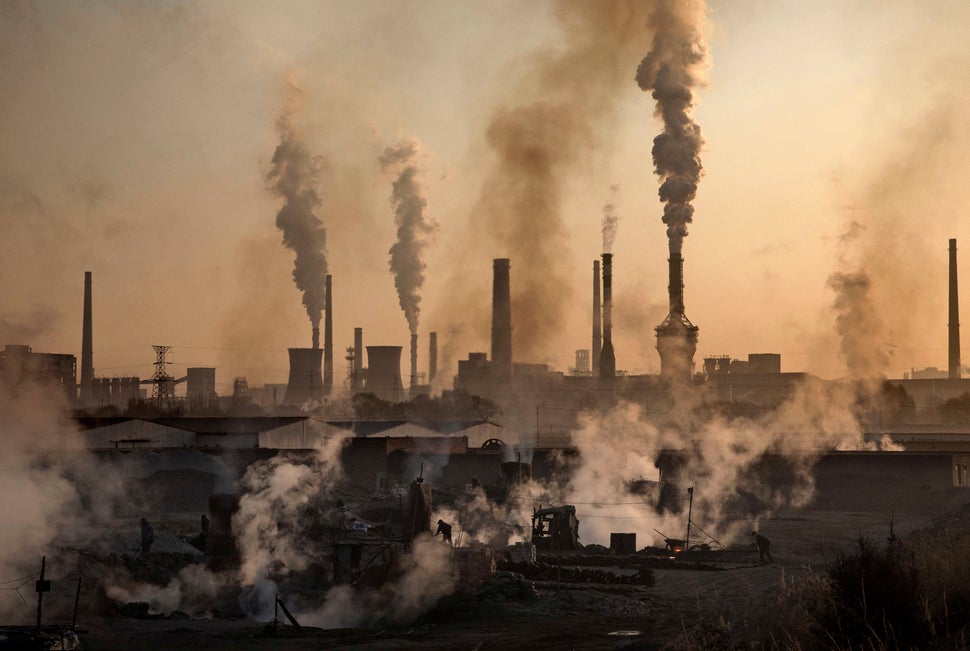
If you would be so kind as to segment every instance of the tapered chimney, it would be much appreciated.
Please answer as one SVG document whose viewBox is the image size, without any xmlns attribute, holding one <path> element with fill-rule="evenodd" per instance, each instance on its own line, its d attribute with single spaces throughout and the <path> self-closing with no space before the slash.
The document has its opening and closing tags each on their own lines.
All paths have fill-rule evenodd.
<svg viewBox="0 0 970 651">
<path fill-rule="evenodd" d="M 615 357 L 612 342 L 612 253 L 602 253 L 603 265 L 603 331 L 602 346 L 599 358 L 599 377 L 606 379 L 615 378 Z"/>
<path fill-rule="evenodd" d="M 429 374 L 428 381 L 430 385 L 433 381 L 437 372 L 437 332 L 430 332 L 429 351 Z"/>
<path fill-rule="evenodd" d="M 505 379 L 512 376 L 512 339 L 510 289 L 510 259 L 495 259 L 493 265 L 493 303 L 491 355 L 491 372 L 493 377 Z"/>
<path fill-rule="evenodd" d="M 948 348 L 949 368 L 949 378 L 958 380 L 961 376 L 961 370 L 959 324 L 958 286 L 957 271 L 957 258 L 956 239 L 949 239 L 949 344 Z"/>
<path fill-rule="evenodd" d="M 410 340 L 410 388 L 412 392 L 416 389 L 418 383 L 417 378 L 417 358 L 418 338 L 418 334 L 412 334 Z"/>
<path fill-rule="evenodd" d="M 602 343 L 601 318 L 600 293 L 600 263 L 598 259 L 593 262 L 593 296 L 592 319 L 592 344 L 591 353 L 592 373 L 593 377 L 599 377 L 599 365 Z"/>
<path fill-rule="evenodd" d="M 364 353 L 362 339 L 362 328 L 356 327 L 354 330 L 354 355 L 352 381 L 352 390 L 357 391 L 361 388 L 363 381 L 363 357 Z"/>
<path fill-rule="evenodd" d="M 672 249 L 668 260 L 669 278 L 668 290 L 669 298 L 669 312 L 662 324 L 656 327 L 657 347 L 661 360 L 661 377 L 670 382 L 689 382 L 693 372 L 693 359 L 698 339 L 698 327 L 693 325 L 686 316 L 684 306 L 683 259 L 679 251 Z"/>
<path fill-rule="evenodd" d="M 332 275 L 326 275 L 325 294 L 324 349 L 324 359 L 323 380 L 324 390 L 327 392 L 331 391 L 333 386 L 333 344 L 332 311 Z"/>
<path fill-rule="evenodd" d="M 82 334 L 80 391 L 80 403 L 82 407 L 92 406 L 94 402 L 93 389 L 94 376 L 93 357 L 92 280 L 92 272 L 86 271 L 84 275 L 84 296 Z"/>
</svg>

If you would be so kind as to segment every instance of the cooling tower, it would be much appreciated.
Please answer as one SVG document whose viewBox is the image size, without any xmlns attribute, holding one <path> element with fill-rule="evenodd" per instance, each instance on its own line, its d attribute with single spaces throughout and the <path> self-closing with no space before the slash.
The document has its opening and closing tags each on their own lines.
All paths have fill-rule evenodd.
<svg viewBox="0 0 970 651">
<path fill-rule="evenodd" d="M 592 374 L 595 378 L 599 376 L 599 362 L 601 351 L 602 342 L 600 294 L 600 263 L 598 259 L 593 262 L 593 296 L 592 319 L 592 346 L 591 350 Z"/>
<path fill-rule="evenodd" d="M 402 402 L 405 398 L 400 369 L 402 346 L 367 346 L 368 367 L 365 391 L 389 402 Z"/>
<path fill-rule="evenodd" d="M 429 384 L 433 382 L 437 372 L 437 332 L 430 332 L 429 351 L 429 376 L 428 380 Z"/>
<path fill-rule="evenodd" d="M 669 261 L 669 312 L 663 323 L 655 328 L 657 339 L 657 347 L 661 360 L 661 377 L 669 381 L 690 381 L 693 370 L 693 360 L 698 338 L 698 327 L 693 325 L 687 318 L 684 312 L 683 257 L 672 252 Z"/>
<path fill-rule="evenodd" d="M 92 280 L 92 272 L 86 271 L 84 275 L 84 298 L 83 311 L 80 386 L 80 394 L 79 399 L 81 407 L 96 406 L 96 402 L 93 389 L 94 378 L 93 355 Z"/>
<path fill-rule="evenodd" d="M 289 348 L 290 369 L 284 404 L 301 406 L 309 400 L 319 400 L 323 392 L 323 379 L 321 373 L 322 350 L 318 348 Z"/>
<path fill-rule="evenodd" d="M 603 265 L 603 331 L 602 346 L 599 357 L 599 377 L 606 379 L 615 378 L 615 357 L 612 342 L 612 253 L 602 253 Z"/>
<path fill-rule="evenodd" d="M 494 378 L 503 379 L 510 378 L 512 374 L 512 337 L 510 291 L 510 259 L 495 259 L 493 267 L 493 303 L 492 326 L 491 358 L 491 373 Z"/>
<path fill-rule="evenodd" d="M 325 296 L 324 348 L 324 361 L 323 382 L 324 390 L 328 393 L 332 390 L 333 384 L 333 343 L 332 320 L 332 275 L 326 275 Z"/>
<path fill-rule="evenodd" d="M 958 380 L 961 376 L 961 370 L 959 324 L 958 288 L 957 271 L 957 258 L 956 239 L 949 239 L 949 343 L 948 347 L 949 373 L 949 378 Z"/>
</svg>

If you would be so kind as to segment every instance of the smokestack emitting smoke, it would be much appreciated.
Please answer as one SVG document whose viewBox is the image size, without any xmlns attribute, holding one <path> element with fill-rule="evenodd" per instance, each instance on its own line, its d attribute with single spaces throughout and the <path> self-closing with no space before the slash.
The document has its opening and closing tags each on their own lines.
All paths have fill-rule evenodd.
<svg viewBox="0 0 970 651">
<path fill-rule="evenodd" d="M 409 140 L 385 149 L 379 160 L 383 171 L 398 174 L 393 183 L 391 199 L 397 227 L 397 241 L 390 249 L 390 269 L 394 275 L 400 305 L 406 317 L 411 335 L 416 335 L 419 323 L 421 292 L 426 266 L 423 255 L 437 228 L 437 224 L 426 213 L 427 202 L 423 195 L 424 190 L 418 180 L 417 160 L 419 153 L 419 143 Z"/>
<path fill-rule="evenodd" d="M 604 205 L 603 210 L 602 227 L 603 253 L 612 253 L 612 246 L 616 238 L 619 217 L 616 215 L 614 203 L 612 201 Z M 609 189 L 614 196 L 618 193 L 619 185 L 614 185 Z"/>
<path fill-rule="evenodd" d="M 430 332 L 429 351 L 429 375 L 428 380 L 429 384 L 432 383 L 437 373 L 437 332 Z"/>
<path fill-rule="evenodd" d="M 332 277 L 329 273 L 325 279 L 325 311 L 324 334 L 324 359 L 323 382 L 325 391 L 330 391 L 333 386 L 333 343 L 332 320 Z"/>
<path fill-rule="evenodd" d="M 612 254 L 603 252 L 603 336 L 599 362 L 600 377 L 606 379 L 615 378 L 615 357 L 612 342 Z"/>
<path fill-rule="evenodd" d="M 512 339 L 510 285 L 510 259 L 495 259 L 493 263 L 493 311 L 492 318 L 491 371 L 494 378 L 509 378 L 512 374 Z"/>
<path fill-rule="evenodd" d="M 284 245 L 295 252 L 294 281 L 303 294 L 303 301 L 312 327 L 318 331 L 325 300 L 324 279 L 327 274 L 326 231 L 320 218 L 314 214 L 322 203 L 316 188 L 323 165 L 322 158 L 310 154 L 294 122 L 299 106 L 301 91 L 291 80 L 287 88 L 287 107 L 277 121 L 277 128 L 280 138 L 272 159 L 272 168 L 267 177 L 267 182 L 271 191 L 285 201 L 277 215 L 276 224 L 282 233 Z M 319 346 L 317 332 L 314 348 Z"/>
<path fill-rule="evenodd" d="M 93 317 L 92 294 L 92 272 L 86 271 L 84 275 L 84 294 L 81 359 L 80 396 L 80 403 L 82 407 L 92 406 L 92 393 L 94 377 L 93 356 Z"/>
<path fill-rule="evenodd" d="M 961 375 L 959 324 L 959 313 L 957 267 L 957 258 L 956 239 L 949 239 L 949 342 L 948 351 L 949 379 L 959 379 Z"/>
<path fill-rule="evenodd" d="M 693 207 L 690 203 L 695 196 L 702 169 L 699 154 L 703 141 L 699 125 L 691 117 L 693 102 L 692 88 L 702 83 L 702 72 L 708 62 L 707 50 L 702 31 L 706 9 L 704 1 L 671 1 L 659 2 L 647 23 L 655 32 L 651 49 L 637 69 L 636 80 L 642 90 L 651 91 L 656 103 L 655 114 L 662 118 L 664 129 L 654 140 L 652 151 L 656 173 L 661 181 L 659 197 L 665 203 L 663 221 L 667 226 L 669 250 L 669 282 L 670 310 L 664 322 L 656 328 L 661 364 L 661 375 L 669 379 L 690 379 L 698 329 L 690 323 L 684 312 L 682 268 L 682 247 L 688 224 L 692 222 Z"/>
<path fill-rule="evenodd" d="M 592 373 L 594 377 L 599 377 L 599 362 L 601 354 L 602 339 L 601 322 L 600 291 L 600 263 L 598 259 L 593 262 L 593 297 L 592 320 L 592 344 L 591 353 Z"/>
<path fill-rule="evenodd" d="M 417 385 L 417 358 L 418 338 L 418 334 L 412 334 L 410 340 L 410 387 L 413 392 Z"/>
<path fill-rule="evenodd" d="M 319 339 L 320 329 L 315 327 L 312 330 L 312 335 L 311 348 L 319 349 Z"/>
</svg>

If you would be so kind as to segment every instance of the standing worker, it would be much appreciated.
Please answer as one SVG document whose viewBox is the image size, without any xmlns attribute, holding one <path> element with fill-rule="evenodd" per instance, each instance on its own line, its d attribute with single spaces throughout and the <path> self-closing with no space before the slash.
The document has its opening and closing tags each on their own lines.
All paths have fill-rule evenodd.
<svg viewBox="0 0 970 651">
<path fill-rule="evenodd" d="M 146 554 L 149 552 L 154 540 L 154 529 L 147 519 L 148 518 L 142 517 L 140 521 L 141 529 L 141 540 L 140 549 L 141 553 Z"/>
<path fill-rule="evenodd" d="M 773 559 L 770 552 L 770 540 L 757 532 L 753 531 L 751 535 L 754 537 L 759 553 L 761 562 L 773 563 Z"/>
</svg>

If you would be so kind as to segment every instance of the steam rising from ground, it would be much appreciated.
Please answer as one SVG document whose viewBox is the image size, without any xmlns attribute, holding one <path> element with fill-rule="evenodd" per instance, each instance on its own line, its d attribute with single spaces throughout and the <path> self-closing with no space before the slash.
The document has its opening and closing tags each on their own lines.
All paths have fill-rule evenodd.
<svg viewBox="0 0 970 651">
<path fill-rule="evenodd" d="M 303 294 L 303 301 L 313 328 L 319 328 L 325 301 L 325 277 L 327 273 L 326 231 L 321 220 L 315 213 L 320 207 L 321 200 L 317 190 L 319 177 L 324 167 L 323 159 L 310 153 L 295 122 L 301 109 L 302 90 L 288 79 L 287 90 L 287 105 L 277 122 L 277 128 L 280 138 L 272 159 L 272 168 L 266 179 L 270 190 L 285 201 L 277 215 L 276 225 L 282 231 L 284 245 L 296 253 L 293 279 Z"/>
<path fill-rule="evenodd" d="M 313 560 L 320 557 L 318 546 L 324 542 L 313 537 L 313 531 L 323 524 L 314 519 L 324 510 L 324 502 L 329 496 L 336 482 L 344 476 L 338 458 L 346 439 L 336 437 L 327 440 L 316 448 L 311 458 L 304 463 L 282 454 L 251 465 L 241 481 L 242 495 L 237 513 L 233 516 L 232 529 L 241 553 L 240 582 L 246 591 L 244 609 L 250 616 L 266 618 L 272 613 L 277 586 L 272 576 L 306 569 Z"/>
<path fill-rule="evenodd" d="M 699 125 L 691 117 L 693 102 L 692 89 L 701 83 L 703 71 L 708 64 L 707 49 L 702 30 L 706 9 L 704 0 L 659 0 L 648 22 L 655 34 L 651 50 L 637 68 L 636 80 L 641 90 L 650 91 L 657 102 L 656 114 L 663 119 L 664 131 L 655 138 L 652 150 L 656 172 L 661 179 L 660 198 L 665 204 L 663 220 L 666 224 L 671 254 L 678 255 L 682 252 L 682 240 L 687 234 L 687 226 L 692 220 L 693 208 L 690 203 L 695 196 L 702 169 L 699 155 L 703 141 Z"/>
<path fill-rule="evenodd" d="M 426 214 L 427 203 L 424 194 L 424 190 L 418 179 L 418 158 L 420 150 L 419 142 L 413 140 L 406 140 L 393 147 L 388 147 L 379 158 L 382 170 L 397 175 L 393 184 L 391 203 L 394 208 L 398 240 L 390 249 L 390 269 L 394 275 L 400 305 L 405 314 L 411 335 L 417 334 L 419 322 L 421 291 L 425 278 L 425 268 L 424 253 L 438 228 L 436 222 Z"/>
</svg>

